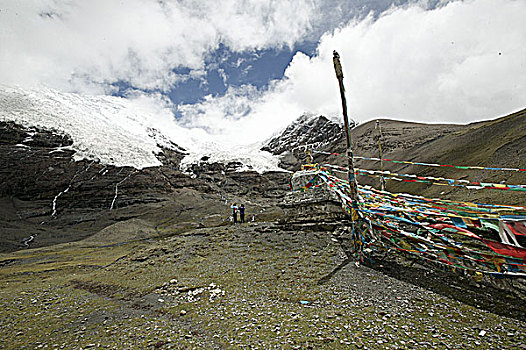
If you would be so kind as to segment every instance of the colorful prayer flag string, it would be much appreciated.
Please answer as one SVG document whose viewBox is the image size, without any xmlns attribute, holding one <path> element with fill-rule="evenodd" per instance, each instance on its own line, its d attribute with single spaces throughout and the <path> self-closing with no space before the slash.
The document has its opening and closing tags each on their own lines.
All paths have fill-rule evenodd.
<svg viewBox="0 0 526 350">
<path fill-rule="evenodd" d="M 497 167 L 470 166 L 462 165 L 436 164 L 434 163 L 416 162 L 402 160 L 384 159 L 373 157 L 364 157 L 355 155 L 354 158 L 357 159 L 373 161 L 385 161 L 402 164 L 407 164 L 423 166 L 438 167 L 443 167 L 460 169 L 467 170 L 482 170 L 503 171 L 507 171 L 526 172 L 526 169 L 517 168 Z M 341 156 L 345 156 L 344 154 L 312 150 L 313 153 Z"/>
<path fill-rule="evenodd" d="M 469 189 L 488 189 L 514 191 L 526 191 L 526 185 L 514 184 L 477 182 L 461 179 L 456 179 L 427 176 L 421 176 L 413 174 L 403 174 L 386 171 L 371 170 L 365 169 L 355 168 L 355 173 L 366 176 L 375 177 L 383 176 L 385 179 L 389 179 L 397 181 L 426 183 L 436 185 L 458 187 L 465 187 Z M 343 172 L 348 172 L 347 168 L 329 164 L 325 164 L 322 166 L 336 169 Z M 409 178 L 411 179 L 402 179 L 399 177 Z"/>
<path fill-rule="evenodd" d="M 362 223 L 353 234 L 358 238 L 358 256 L 368 249 L 385 250 L 391 249 L 442 265 L 463 270 L 501 276 L 526 277 L 526 249 L 518 245 L 497 241 L 501 232 L 500 227 L 506 228 L 509 232 L 521 236 L 526 229 L 523 222 L 526 218 L 526 207 L 452 201 L 441 199 L 433 199 L 412 195 L 382 191 L 366 186 L 358 186 L 358 212 Z M 298 172 L 299 175 L 311 177 L 305 186 L 300 186 L 301 191 L 314 186 L 308 184 L 326 184 L 328 189 L 338 195 L 346 211 L 351 212 L 351 204 L 348 182 L 333 175 L 323 165 L 318 171 Z"/>
</svg>

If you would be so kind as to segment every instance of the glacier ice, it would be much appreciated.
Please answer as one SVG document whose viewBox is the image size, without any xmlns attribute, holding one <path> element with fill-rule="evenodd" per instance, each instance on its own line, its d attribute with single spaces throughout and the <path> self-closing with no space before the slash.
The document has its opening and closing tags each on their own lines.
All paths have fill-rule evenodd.
<svg viewBox="0 0 526 350">
<path fill-rule="evenodd" d="M 151 101 L 148 105 L 139 99 L 132 99 L 110 96 L 94 96 L 60 92 L 46 87 L 27 89 L 0 85 L 0 121 L 13 121 L 28 127 L 34 126 L 54 130 L 59 133 L 69 134 L 74 143 L 69 147 L 75 151 L 75 160 L 86 159 L 98 161 L 103 164 L 119 166 L 130 166 L 138 169 L 162 165 L 156 155 L 162 151 L 161 147 L 173 149 L 179 147 L 185 150 L 186 156 L 182 162 L 182 167 L 198 162 L 204 156 L 210 157 L 209 162 L 222 162 L 237 161 L 244 164 L 244 169 L 252 169 L 260 172 L 272 170 L 279 170 L 277 157 L 259 150 L 261 143 L 255 142 L 250 145 L 225 144 L 203 130 L 179 125 L 171 110 L 161 103 L 153 109 Z"/>
</svg>

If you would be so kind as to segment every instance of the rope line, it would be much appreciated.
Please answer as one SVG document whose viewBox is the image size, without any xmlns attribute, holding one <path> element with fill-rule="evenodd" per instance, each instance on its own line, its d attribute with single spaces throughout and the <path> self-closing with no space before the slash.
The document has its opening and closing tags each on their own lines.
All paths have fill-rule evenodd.
<svg viewBox="0 0 526 350">
<path fill-rule="evenodd" d="M 376 161 L 385 161 L 402 164 L 407 164 L 423 166 L 438 167 L 443 167 L 460 169 L 467 170 L 484 170 L 501 171 L 505 171 L 526 172 L 526 169 L 518 168 L 512 168 L 488 167 L 476 166 L 458 165 L 440 164 L 420 162 L 416 162 L 401 160 L 396 160 L 370 157 L 354 156 L 354 158 L 363 160 Z M 345 156 L 345 154 L 327 152 L 316 150 L 312 150 L 313 153 L 341 156 Z"/>
<path fill-rule="evenodd" d="M 526 191 L 526 185 L 519 185 L 502 183 L 496 184 L 498 183 L 475 182 L 467 180 L 427 176 L 421 176 L 413 174 L 401 174 L 388 171 L 383 171 L 355 168 L 355 173 L 366 176 L 375 177 L 382 177 L 396 181 L 428 183 L 428 184 L 437 185 L 459 187 L 465 187 L 469 189 L 490 189 L 516 191 Z M 342 172 L 347 172 L 349 168 L 328 164 L 324 164 L 321 166 L 332 168 Z M 400 177 L 411 178 L 410 180 L 400 178 Z M 388 175 L 388 177 L 382 176 L 384 175 Z M 441 182 L 435 182 L 437 181 L 443 181 Z"/>
</svg>

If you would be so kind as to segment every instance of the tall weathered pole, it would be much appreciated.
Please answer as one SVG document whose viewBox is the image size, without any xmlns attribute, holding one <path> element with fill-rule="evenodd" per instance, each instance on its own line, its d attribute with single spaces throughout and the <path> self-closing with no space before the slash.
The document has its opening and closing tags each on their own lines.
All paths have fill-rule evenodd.
<svg viewBox="0 0 526 350">
<path fill-rule="evenodd" d="M 348 178 L 350 189 L 350 196 L 352 203 L 353 207 L 356 207 L 357 188 L 353 162 L 352 140 L 350 127 L 347 112 L 344 84 L 343 83 L 343 73 L 339 54 L 335 51 L 333 51 L 333 61 L 337 79 L 338 79 L 342 103 L 344 123 L 344 129 L 346 137 L 347 150 L 348 168 Z M 351 214 L 354 216 L 354 213 Z"/>
<path fill-rule="evenodd" d="M 376 123 L 375 128 L 378 130 L 379 134 L 378 143 L 379 153 L 380 165 L 380 169 L 382 173 L 380 177 L 380 182 L 381 190 L 384 191 L 385 189 L 385 180 L 383 174 L 383 158 L 381 145 L 382 141 L 382 135 L 381 126 L 379 120 L 376 120 Z"/>
</svg>

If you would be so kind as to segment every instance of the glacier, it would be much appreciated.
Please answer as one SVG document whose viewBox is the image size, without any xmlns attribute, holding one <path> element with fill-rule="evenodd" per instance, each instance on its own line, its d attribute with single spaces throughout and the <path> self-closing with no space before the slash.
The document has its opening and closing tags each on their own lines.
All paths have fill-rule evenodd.
<svg viewBox="0 0 526 350">
<path fill-rule="evenodd" d="M 270 153 L 260 150 L 264 140 L 255 140 L 250 144 L 236 144 L 234 140 L 228 143 L 202 129 L 180 125 L 169 106 L 164 105 L 160 99 L 157 104 L 146 98 L 125 98 L 105 95 L 95 96 L 63 92 L 45 87 L 33 88 L 24 88 L 0 85 L 0 121 L 12 121 L 27 127 L 38 127 L 69 135 L 74 143 L 67 147 L 75 151 L 74 160 L 86 159 L 97 161 L 103 164 L 119 166 L 129 166 L 139 169 L 163 165 L 156 155 L 162 152 L 162 148 L 175 149 L 187 154 L 181 163 L 182 168 L 198 162 L 205 156 L 209 157 L 208 162 L 241 162 L 244 166 L 240 170 L 251 169 L 260 172 L 281 170 L 278 166 L 279 159 Z"/>
</svg>

